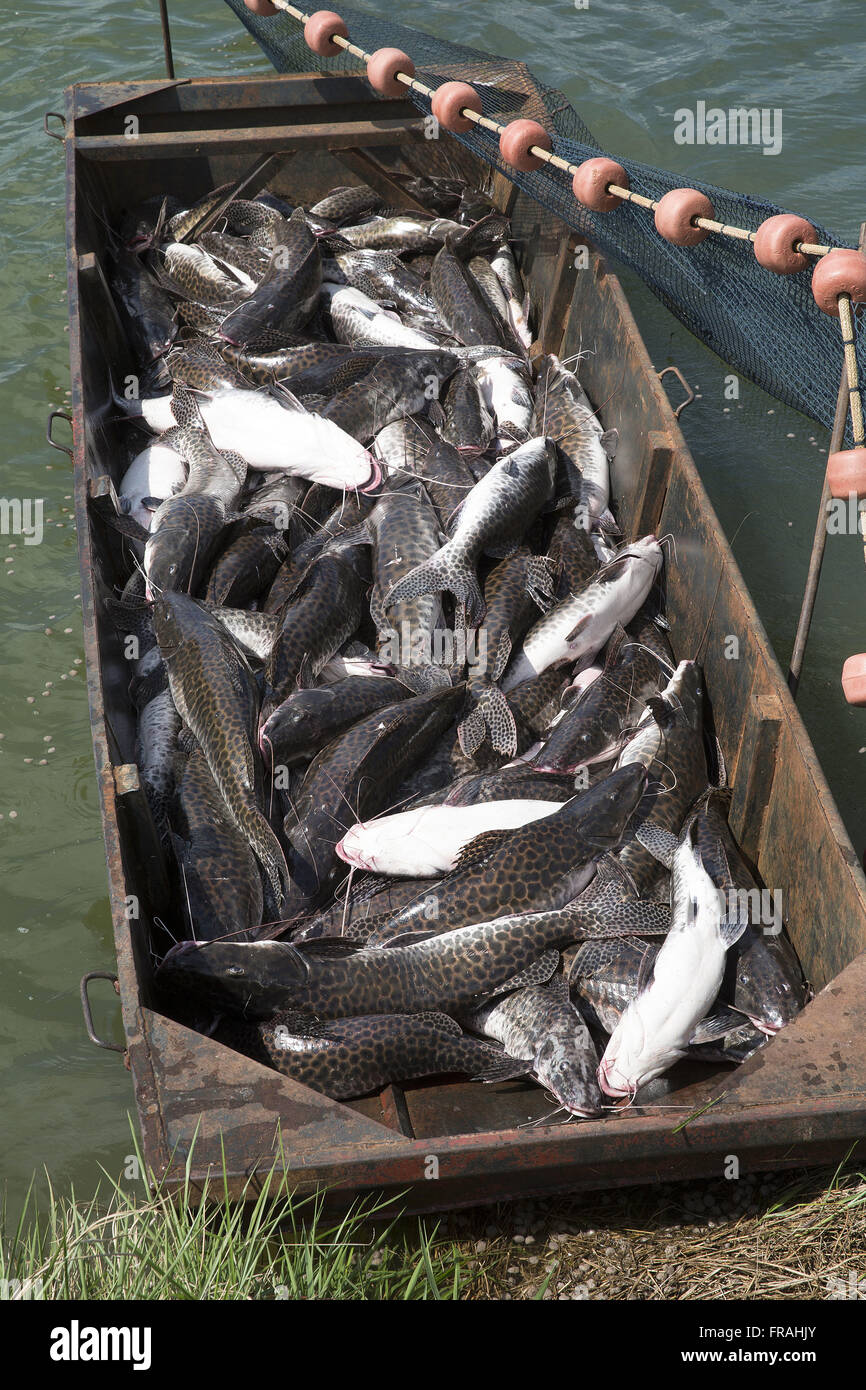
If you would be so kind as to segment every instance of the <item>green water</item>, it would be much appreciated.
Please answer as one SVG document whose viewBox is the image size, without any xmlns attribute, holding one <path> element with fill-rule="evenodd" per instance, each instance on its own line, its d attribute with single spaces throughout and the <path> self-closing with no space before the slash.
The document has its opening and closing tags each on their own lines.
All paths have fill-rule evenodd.
<svg viewBox="0 0 866 1390">
<path fill-rule="evenodd" d="M 3 271 L 0 281 L 0 447 L 3 497 L 45 498 L 44 543 L 25 547 L 21 537 L 0 535 L 0 817 L 0 1174 L 16 1199 L 34 1171 L 46 1164 L 54 1178 L 91 1190 L 101 1164 L 117 1174 L 130 1147 L 127 1113 L 133 1102 L 129 1077 L 116 1056 L 95 1050 L 83 1035 L 77 982 L 86 969 L 113 969 L 114 957 L 85 690 L 70 465 L 43 443 L 45 413 L 64 406 L 68 392 L 62 147 L 41 134 L 42 111 L 62 107 L 62 89 L 73 81 L 162 76 L 163 69 L 156 0 L 130 6 L 102 0 L 54 0 L 53 4 L 4 8 L 0 49 L 0 177 Z M 855 239 L 866 209 L 862 128 L 866 47 L 857 0 L 624 2 L 592 0 L 584 11 L 570 1 L 427 0 L 402 5 L 399 17 L 441 35 L 526 60 L 542 79 L 562 87 L 602 144 L 645 161 L 770 197 Z M 788 658 L 821 485 L 826 437 L 817 427 L 744 383 L 738 403 L 724 400 L 725 366 L 684 332 L 639 284 L 625 282 L 655 366 L 676 362 L 701 394 L 681 421 L 711 495 L 736 552 L 781 662 Z M 866 713 L 846 708 L 837 681 L 843 658 L 866 647 L 866 575 L 857 539 L 836 537 L 829 546 L 800 703 L 858 853 L 866 841 L 861 789 L 866 778 Z M 220 0 L 174 0 L 173 31 L 177 76 L 269 72 L 269 65 Z M 782 107 L 785 143 L 775 158 L 748 147 L 689 147 L 675 144 L 673 112 L 704 98 L 710 105 Z M 106 985 L 94 1009 L 98 1029 L 120 1040 L 119 1012 Z"/>
</svg>

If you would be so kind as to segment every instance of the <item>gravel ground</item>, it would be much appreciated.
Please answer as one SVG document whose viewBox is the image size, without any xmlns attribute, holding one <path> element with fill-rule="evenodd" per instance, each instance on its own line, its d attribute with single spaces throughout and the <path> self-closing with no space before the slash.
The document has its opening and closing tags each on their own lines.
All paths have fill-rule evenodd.
<svg viewBox="0 0 866 1390">
<path fill-rule="evenodd" d="M 778 1174 L 749 1174 L 735 1180 L 718 1179 L 629 1189 L 621 1192 L 516 1202 L 452 1213 L 443 1218 L 437 1235 L 457 1241 L 467 1260 L 470 1298 L 563 1300 L 791 1298 L 866 1297 L 866 1277 L 861 1291 L 856 1281 L 866 1274 L 866 1176 L 858 1172 L 827 1169 Z"/>
</svg>

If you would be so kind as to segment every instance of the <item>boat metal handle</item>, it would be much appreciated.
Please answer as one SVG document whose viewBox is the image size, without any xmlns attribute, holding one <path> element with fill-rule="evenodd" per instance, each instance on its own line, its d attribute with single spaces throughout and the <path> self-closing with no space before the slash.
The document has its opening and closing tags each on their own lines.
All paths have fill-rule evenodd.
<svg viewBox="0 0 866 1390">
<path fill-rule="evenodd" d="M 54 139 L 62 143 L 65 137 L 66 119 L 62 113 L 51 111 L 46 111 L 43 116 L 43 129 L 45 134 Z M 64 134 L 60 134 L 56 131 L 50 128 L 48 123 L 50 116 L 57 119 L 63 124 Z"/>
<path fill-rule="evenodd" d="M 52 433 L 53 422 L 57 418 L 61 418 L 67 421 L 71 428 L 73 423 L 72 417 L 68 413 L 58 410 L 54 410 L 49 413 L 46 424 L 46 440 L 51 447 L 65 453 L 71 458 L 73 458 L 73 450 L 67 446 L 61 444 L 54 440 Z"/>
<path fill-rule="evenodd" d="M 686 399 L 679 404 L 673 411 L 674 417 L 678 419 L 681 413 L 695 398 L 695 393 L 684 377 L 680 369 L 674 365 L 670 365 L 657 373 L 659 381 L 669 372 L 674 373 L 680 383 L 686 392 Z"/>
<path fill-rule="evenodd" d="M 113 973 L 102 971 L 91 971 L 82 977 L 80 985 L 80 993 L 82 1008 L 86 1030 L 89 1038 L 94 1044 L 103 1049 L 124 1053 L 126 1049 L 122 1045 L 99 1038 L 94 1031 L 91 1008 L 88 993 L 88 986 L 91 980 L 98 979 L 107 979 L 112 981 L 115 987 L 115 991 L 119 993 L 119 986 L 118 977 Z"/>
</svg>

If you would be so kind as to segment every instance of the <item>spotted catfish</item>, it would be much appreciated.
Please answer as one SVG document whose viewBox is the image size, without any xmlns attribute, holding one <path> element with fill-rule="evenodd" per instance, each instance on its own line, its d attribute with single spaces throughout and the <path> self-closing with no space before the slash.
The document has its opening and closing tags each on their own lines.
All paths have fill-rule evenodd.
<svg viewBox="0 0 866 1390">
<path fill-rule="evenodd" d="M 462 1073 L 489 1082 L 508 1078 L 520 1070 L 507 1062 L 499 1048 L 464 1034 L 459 1025 L 447 1014 L 431 1011 L 408 1014 L 380 1014 L 332 1021 L 326 1026 L 311 1027 L 309 1019 L 281 1012 L 266 1023 L 250 1024 L 224 1021 L 216 1031 L 217 1039 L 246 1053 L 296 1081 L 337 1101 L 358 1097 L 389 1084 L 436 1074 Z"/>
<path fill-rule="evenodd" d="M 348 822 L 373 816 L 386 807 L 409 769 L 435 743 L 453 719 L 465 693 L 459 685 L 406 699 L 366 716 L 324 748 L 312 762 L 283 826 L 293 848 L 291 860 L 295 889 L 287 916 L 306 912 L 325 899 L 328 890 L 333 887 L 340 862 L 335 848 Z"/>
<path fill-rule="evenodd" d="M 647 710 L 638 723 L 632 737 L 620 753 L 616 767 L 623 768 L 637 763 L 647 768 L 650 778 L 647 794 L 635 820 L 634 830 L 639 826 L 656 827 L 667 833 L 679 834 L 687 814 L 699 796 L 706 790 L 708 778 L 704 738 L 704 685 L 702 669 L 694 662 L 685 661 L 680 663 L 659 697 L 649 697 Z M 636 835 L 629 835 L 617 855 L 619 862 L 630 876 L 641 897 L 667 896 L 667 877 L 659 860 Z"/>
<path fill-rule="evenodd" d="M 502 917 L 394 949 L 355 949 L 351 943 L 330 940 L 303 942 L 262 941 L 238 944 L 221 941 L 199 945 L 183 941 L 169 951 L 159 968 L 156 983 L 165 990 L 250 1020 L 271 1018 L 277 1010 L 289 1008 L 326 1020 L 361 1016 L 373 1012 L 399 1014 L 438 1010 L 452 1011 L 504 989 L 545 982 L 557 969 L 564 924 L 558 912 Z"/>
<path fill-rule="evenodd" d="M 438 397 L 442 384 L 456 369 L 458 364 L 455 356 L 443 350 L 433 349 L 382 356 L 366 375 L 348 385 L 331 398 L 321 411 L 323 418 L 332 421 L 361 442 L 368 442 L 392 421 L 422 410 L 430 400 Z"/>
<path fill-rule="evenodd" d="M 592 526 L 600 525 L 616 532 L 618 528 L 609 510 L 610 488 L 610 461 L 616 452 L 618 437 L 616 430 L 603 431 L 575 374 L 566 368 L 554 354 L 540 362 L 536 404 L 546 432 L 556 441 L 570 477 L 565 490 L 568 495 L 573 495 Z"/>
<path fill-rule="evenodd" d="M 476 667 L 469 679 L 468 688 L 473 707 L 458 727 L 461 747 L 468 756 L 475 754 L 488 734 L 494 751 L 514 757 L 517 751 L 518 735 L 513 713 L 498 684 L 506 668 L 515 644 L 520 642 L 539 613 L 551 605 L 553 593 L 551 567 L 545 557 L 534 556 L 527 547 L 520 547 L 513 555 L 505 559 L 490 572 L 484 586 L 485 617 L 484 628 L 488 661 Z"/>
<path fill-rule="evenodd" d="M 532 1075 L 559 1103 L 568 1113 L 587 1119 L 601 1113 L 602 1099 L 596 1076 L 598 1055 L 587 1025 L 570 1000 L 568 986 L 561 975 L 556 975 L 545 985 L 529 986 L 471 1010 L 464 1020 L 472 1030 L 501 1043 L 508 1055 L 516 1060 L 523 1059 Z"/>
<path fill-rule="evenodd" d="M 645 770 L 636 766 L 611 775 L 596 786 L 570 800 L 539 822 L 513 830 L 493 831 L 471 842 L 463 851 L 456 867 L 427 895 L 422 911 L 416 904 L 386 918 L 371 936 L 370 944 L 392 943 L 404 934 L 448 932 L 460 926 L 487 920 L 509 911 L 526 913 L 563 908 L 579 895 L 593 879 L 599 859 L 617 846 L 645 790 Z"/>
<path fill-rule="evenodd" d="M 259 867 L 246 838 L 229 813 L 201 749 L 189 754 L 178 788 L 177 830 L 172 837 L 181 872 L 190 917 L 192 938 L 199 941 L 222 939 L 251 940 L 262 920 L 264 898 Z"/>
<path fill-rule="evenodd" d="M 269 704 L 271 709 L 284 700 L 299 684 L 308 683 L 354 632 L 362 616 L 369 579 L 369 565 L 366 547 L 336 538 L 311 562 L 281 615 L 280 630 L 272 649 L 266 673 L 271 693 Z"/>
<path fill-rule="evenodd" d="M 501 220 L 494 214 L 469 228 L 448 235 L 441 249 L 434 258 L 430 275 L 431 290 L 442 321 L 453 335 L 464 345 L 511 346 L 510 324 L 508 333 L 500 316 L 485 296 L 468 263 L 474 253 L 489 235 L 502 226 Z"/>
<path fill-rule="evenodd" d="M 604 667 L 601 676 L 568 705 L 534 762 L 542 771 L 575 772 L 580 767 L 617 756 L 629 736 L 629 730 L 646 708 L 646 699 L 657 694 L 666 682 L 660 660 L 650 648 L 631 637 L 622 626 L 618 625 L 608 644 Z"/>
<path fill-rule="evenodd" d="M 472 627 L 483 621 L 486 608 L 475 570 L 476 563 L 482 552 L 501 558 L 512 553 L 549 496 L 552 485 L 554 460 L 553 449 L 547 440 L 539 438 L 529 441 L 495 464 L 470 493 L 463 504 L 451 537 L 435 556 L 416 568 L 390 589 L 384 600 L 386 608 L 402 600 L 447 589 L 466 605 L 467 620 Z"/>
<path fill-rule="evenodd" d="M 393 677 L 382 675 L 363 680 L 348 676 L 329 685 L 292 692 L 261 726 L 259 738 L 261 749 L 270 763 L 289 767 L 312 760 L 320 750 L 367 715 L 410 696 L 410 689 Z"/>
<path fill-rule="evenodd" d="M 414 479 L 401 480 L 382 494 L 365 523 L 365 530 L 372 540 L 374 581 L 370 599 L 370 615 L 378 632 L 380 657 L 395 664 L 428 671 L 432 684 L 450 683 L 443 665 L 452 659 L 443 642 L 447 628 L 439 593 L 422 595 L 393 604 L 386 613 L 383 602 L 385 594 L 404 576 L 437 553 L 442 539 L 437 516 L 422 482 Z M 441 649 L 437 650 L 437 632 Z"/>
<path fill-rule="evenodd" d="M 728 908 L 743 901 L 748 912 L 749 923 L 743 935 L 730 952 L 722 995 L 765 1034 L 772 1035 L 790 1022 L 805 1005 L 808 991 L 796 954 L 784 933 L 781 919 L 772 912 L 766 920 L 762 908 L 765 901 L 731 834 L 724 811 L 725 798 L 717 792 L 708 791 L 699 801 L 695 823 L 695 834 L 702 861 Z"/>
<path fill-rule="evenodd" d="M 250 296 L 227 315 L 220 327 L 220 336 L 237 347 L 243 347 L 269 329 L 276 328 L 295 333 L 307 323 L 318 302 L 322 274 L 321 255 L 317 239 L 309 229 L 302 209 L 296 209 L 283 225 L 280 243 L 274 248 L 267 271 Z"/>
<path fill-rule="evenodd" d="M 662 550 L 657 537 L 650 535 L 619 550 L 614 559 L 600 569 L 580 589 L 551 608 L 531 629 L 504 675 L 501 688 L 507 692 L 551 666 L 595 656 L 610 638 L 618 623 L 624 625 L 631 621 L 646 599 L 658 575 L 662 562 Z"/>
<path fill-rule="evenodd" d="M 724 913 L 716 887 L 704 866 L 697 841 L 694 817 L 689 818 L 679 839 L 656 827 L 637 830 L 672 869 L 672 926 L 650 968 L 640 977 L 637 996 L 627 1007 L 608 1042 L 598 1070 L 600 1087 L 610 1096 L 634 1096 L 640 1088 L 685 1055 L 691 1042 L 708 1040 L 705 1032 L 698 1038 L 695 1031 L 718 997 L 724 974 L 728 949 L 742 936 L 747 924 L 746 915 Z M 726 1032 L 731 1022 L 722 1019 L 721 1030 Z M 718 856 L 724 858 L 724 848 L 719 841 Z"/>
<path fill-rule="evenodd" d="M 166 593 L 153 604 L 153 625 L 167 670 L 172 697 L 180 715 L 197 740 L 230 815 L 266 873 L 276 904 L 280 903 L 288 885 L 288 871 L 281 845 L 260 808 L 264 783 L 255 745 L 260 696 L 249 664 L 219 621 L 194 599 L 182 593 Z"/>
</svg>

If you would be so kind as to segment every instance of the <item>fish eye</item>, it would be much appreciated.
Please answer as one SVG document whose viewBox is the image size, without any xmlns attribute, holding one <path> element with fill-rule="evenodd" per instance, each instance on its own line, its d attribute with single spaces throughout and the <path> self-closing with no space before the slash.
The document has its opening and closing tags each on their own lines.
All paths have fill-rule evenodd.
<svg viewBox="0 0 866 1390">
<path fill-rule="evenodd" d="M 225 973 L 230 976 L 242 976 L 245 974 L 243 967 L 237 965 L 227 966 Z"/>
<path fill-rule="evenodd" d="M 168 572 L 171 576 L 177 572 L 177 563 L 173 563 L 169 567 Z"/>
</svg>

